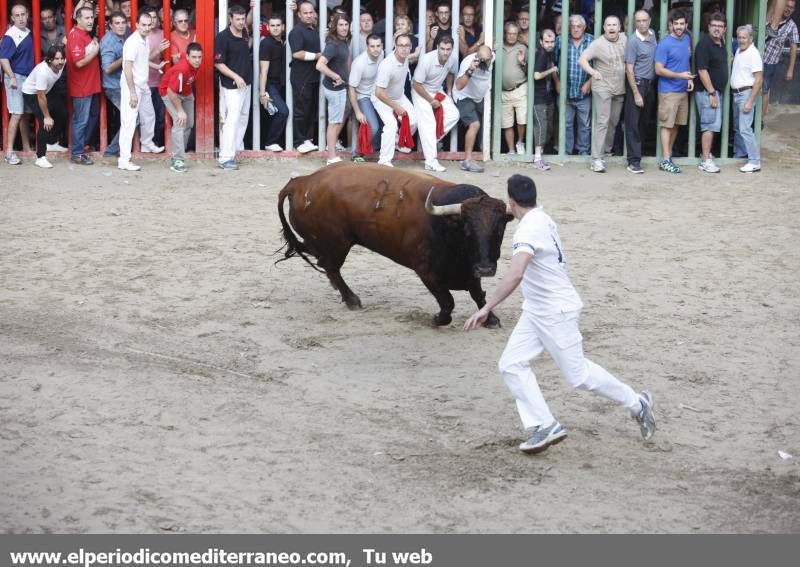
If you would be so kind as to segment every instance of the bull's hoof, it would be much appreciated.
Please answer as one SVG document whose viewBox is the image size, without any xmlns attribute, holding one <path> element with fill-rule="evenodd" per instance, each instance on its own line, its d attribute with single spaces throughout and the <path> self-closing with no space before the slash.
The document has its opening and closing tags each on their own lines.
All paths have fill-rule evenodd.
<svg viewBox="0 0 800 567">
<path fill-rule="evenodd" d="M 353 310 L 358 310 L 362 309 L 362 305 L 358 296 L 355 295 L 345 300 L 346 306 L 347 304 L 348 309 Z"/>
<path fill-rule="evenodd" d="M 433 324 L 436 326 L 442 326 L 450 324 L 452 320 L 451 314 L 444 314 L 440 313 L 433 316 Z"/>
<path fill-rule="evenodd" d="M 495 329 L 502 328 L 500 321 L 494 314 L 490 313 L 483 325 L 486 328 L 491 329 Z"/>
</svg>

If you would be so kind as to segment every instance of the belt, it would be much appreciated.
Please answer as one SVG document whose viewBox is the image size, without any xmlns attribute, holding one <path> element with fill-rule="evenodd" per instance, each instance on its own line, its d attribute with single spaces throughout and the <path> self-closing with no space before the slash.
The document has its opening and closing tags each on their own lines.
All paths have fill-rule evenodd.
<svg viewBox="0 0 800 567">
<path fill-rule="evenodd" d="M 513 87 L 509 89 L 503 89 L 504 92 L 509 92 L 515 90 L 526 83 L 526 81 L 524 81 L 519 83 Z"/>
<path fill-rule="evenodd" d="M 737 88 L 731 88 L 731 90 L 734 94 L 738 94 L 744 92 L 753 88 L 753 86 L 743 86 L 745 87 Z"/>
</svg>

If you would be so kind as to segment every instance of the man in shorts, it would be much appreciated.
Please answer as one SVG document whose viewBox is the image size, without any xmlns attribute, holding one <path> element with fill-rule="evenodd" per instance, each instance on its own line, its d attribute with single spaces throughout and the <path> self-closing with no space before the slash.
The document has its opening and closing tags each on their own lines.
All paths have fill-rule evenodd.
<svg viewBox="0 0 800 567">
<path fill-rule="evenodd" d="M 503 50 L 502 87 L 501 100 L 501 127 L 509 153 L 525 154 L 525 135 L 527 115 L 527 47 L 518 41 L 519 31 L 517 24 L 509 22 L 504 25 Z M 514 139 L 514 129 L 515 117 L 517 126 L 517 141 L 515 146 Z"/>
<path fill-rule="evenodd" d="M 454 84 L 453 97 L 460 115 L 460 121 L 466 128 L 464 147 L 465 151 L 465 158 L 460 164 L 461 169 L 470 172 L 483 172 L 484 168 L 472 160 L 472 153 L 480 130 L 483 113 L 483 101 L 491 85 L 494 56 L 491 49 L 485 45 L 481 45 L 476 52 L 465 57 L 461 64 Z"/>
<path fill-rule="evenodd" d="M 8 111 L 10 115 L 6 137 L 6 150 L 5 161 L 12 166 L 22 163 L 14 151 L 14 143 L 18 129 L 21 134 L 24 151 L 31 151 L 28 123 L 23 117 L 25 116 L 22 86 L 28 76 L 34 68 L 34 57 L 33 36 L 27 26 L 28 20 L 28 9 L 24 4 L 18 3 L 12 6 L 11 13 L 12 24 L 8 29 L 0 42 L 0 66 L 3 73 Z"/>
<path fill-rule="evenodd" d="M 659 166 L 661 170 L 671 173 L 681 173 L 681 168 L 672 161 L 672 149 L 680 127 L 688 123 L 688 93 L 694 89 L 693 75 L 690 71 L 691 47 L 691 40 L 685 33 L 687 25 L 683 11 L 673 8 L 669 13 L 669 21 L 672 31 L 661 40 L 656 48 L 655 61 L 655 72 L 659 76 L 658 97 L 658 125 L 661 129 L 662 158 Z"/>
<path fill-rule="evenodd" d="M 711 15 L 707 34 L 702 34 L 695 50 L 695 58 L 697 74 L 695 81 L 695 100 L 700 122 L 701 138 L 701 161 L 697 168 L 706 173 L 716 173 L 721 170 L 713 161 L 711 151 L 715 133 L 720 133 L 722 122 L 723 96 L 728 80 L 728 53 L 724 40 L 726 25 L 726 18 L 724 14 L 717 12 Z"/>
</svg>

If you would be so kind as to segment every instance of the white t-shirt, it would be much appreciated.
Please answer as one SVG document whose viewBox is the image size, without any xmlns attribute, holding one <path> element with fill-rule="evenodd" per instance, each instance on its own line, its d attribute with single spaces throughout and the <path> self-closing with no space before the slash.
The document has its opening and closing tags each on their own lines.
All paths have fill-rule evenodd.
<svg viewBox="0 0 800 567">
<path fill-rule="evenodd" d="M 748 86 L 753 86 L 755 82 L 754 72 L 763 72 L 763 67 L 762 58 L 754 44 L 751 44 L 745 51 L 737 50 L 733 62 L 730 79 L 730 87 L 738 89 Z"/>
<path fill-rule="evenodd" d="M 583 307 L 580 297 L 572 285 L 566 272 L 566 263 L 561 242 L 556 223 L 540 206 L 528 212 L 521 220 L 513 237 L 513 254 L 526 252 L 533 255 L 525 270 L 522 281 L 523 309 L 536 315 L 544 316 L 579 310 Z"/>
<path fill-rule="evenodd" d="M 421 83 L 429 95 L 433 96 L 438 92 L 442 90 L 442 86 L 449 73 L 455 73 L 457 69 L 453 63 L 453 59 L 449 58 L 444 64 L 440 63 L 437 50 L 433 50 L 421 56 L 418 62 L 414 75 L 414 82 Z"/>
<path fill-rule="evenodd" d="M 374 61 L 370 59 L 367 52 L 363 52 L 353 60 L 350 71 L 348 81 L 349 85 L 355 88 L 358 99 L 367 98 L 373 94 L 379 65 L 383 60 L 383 53 L 379 55 L 378 59 Z"/>
<path fill-rule="evenodd" d="M 483 70 L 479 67 L 476 68 L 472 76 L 468 81 L 464 89 L 453 88 L 453 98 L 455 102 L 465 98 L 470 98 L 476 102 L 482 101 L 491 86 L 492 72 L 492 66 L 494 62 L 494 55 L 492 61 L 487 70 Z M 476 52 L 465 57 L 461 64 L 455 80 L 466 74 L 473 60 L 478 56 Z"/>
<path fill-rule="evenodd" d="M 123 67 L 125 61 L 133 61 L 132 69 L 134 84 L 137 88 L 148 89 L 149 67 L 149 49 L 147 41 L 139 33 L 135 32 L 128 37 L 123 46 Z M 127 90 L 128 86 L 123 69 L 123 74 L 120 82 L 122 90 Z"/>
<path fill-rule="evenodd" d="M 404 87 L 406 78 L 408 75 L 408 60 L 400 64 L 393 51 L 389 56 L 384 59 L 379 65 L 375 82 L 375 86 L 384 88 L 388 97 L 392 100 L 397 101 L 401 100 L 404 96 Z"/>
<path fill-rule="evenodd" d="M 53 86 L 61 76 L 63 72 L 63 67 L 58 73 L 54 73 L 47 62 L 43 61 L 35 66 L 22 85 L 22 92 L 25 94 L 36 94 L 39 90 L 49 93 Z"/>
</svg>

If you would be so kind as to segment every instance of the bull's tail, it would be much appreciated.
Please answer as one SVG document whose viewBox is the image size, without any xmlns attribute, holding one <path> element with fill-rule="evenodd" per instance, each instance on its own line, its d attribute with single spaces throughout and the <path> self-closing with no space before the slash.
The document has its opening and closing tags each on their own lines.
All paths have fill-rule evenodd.
<svg viewBox="0 0 800 567">
<path fill-rule="evenodd" d="M 288 259 L 294 256 L 299 256 L 313 268 L 319 272 L 326 273 L 321 269 L 308 257 L 308 250 L 302 242 L 300 242 L 297 236 L 292 229 L 285 215 L 284 208 L 284 202 L 288 197 L 291 207 L 291 199 L 293 192 L 291 180 L 281 191 L 279 195 L 278 210 L 280 220 L 282 227 L 282 233 L 285 244 L 275 251 L 275 255 L 285 248 L 284 257 L 277 260 L 275 264 Z"/>
</svg>

